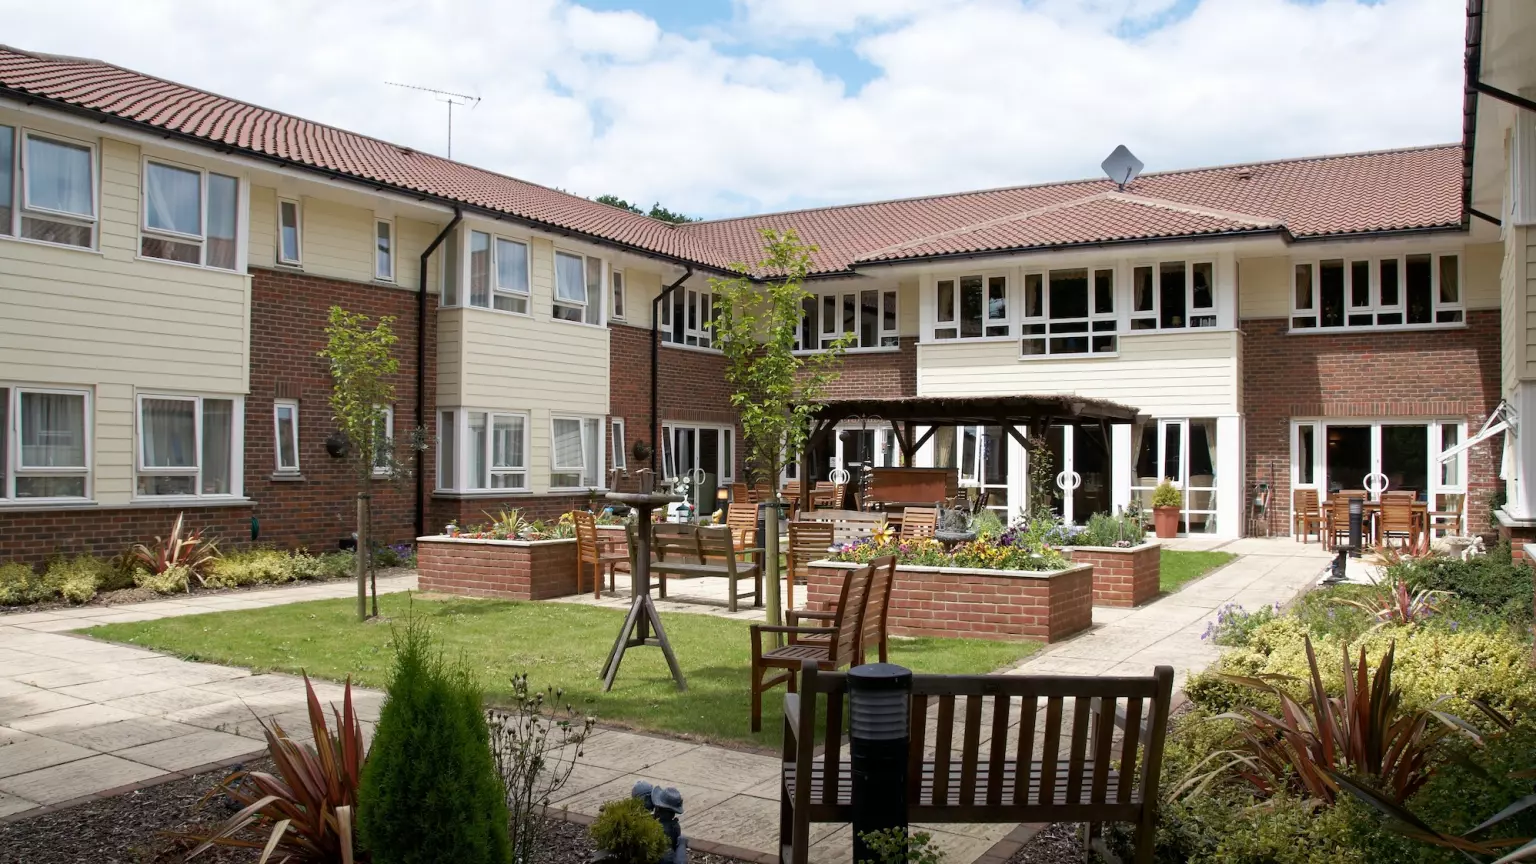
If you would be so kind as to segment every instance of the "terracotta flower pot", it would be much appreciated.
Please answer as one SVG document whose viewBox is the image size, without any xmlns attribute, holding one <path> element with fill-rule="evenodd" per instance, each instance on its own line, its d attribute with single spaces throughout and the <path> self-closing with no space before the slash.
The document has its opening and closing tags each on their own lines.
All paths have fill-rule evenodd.
<svg viewBox="0 0 1536 864">
<path fill-rule="evenodd" d="M 1176 506 L 1159 506 L 1153 508 L 1155 533 L 1159 539 L 1171 539 L 1177 537 L 1181 508 Z"/>
</svg>

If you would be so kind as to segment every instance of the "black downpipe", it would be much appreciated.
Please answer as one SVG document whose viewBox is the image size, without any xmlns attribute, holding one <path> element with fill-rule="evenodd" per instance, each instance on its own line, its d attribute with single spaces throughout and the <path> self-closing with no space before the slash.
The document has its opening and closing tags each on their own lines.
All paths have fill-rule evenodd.
<svg viewBox="0 0 1536 864">
<path fill-rule="evenodd" d="M 660 425 L 658 409 L 659 393 L 659 347 L 660 343 L 659 322 L 659 312 L 661 305 L 671 293 L 682 285 L 694 272 L 692 267 L 688 267 L 683 275 L 675 282 L 665 287 L 653 301 L 651 320 L 651 359 L 650 382 L 651 455 L 650 468 L 659 477 L 660 473 L 659 462 L 661 455 Z"/>
<path fill-rule="evenodd" d="M 455 206 L 453 218 L 433 240 L 420 257 L 418 301 L 416 372 L 415 376 L 416 426 L 418 430 L 425 430 L 425 398 L 426 336 L 428 261 L 431 255 L 461 221 L 463 213 Z M 425 535 L 425 497 L 424 450 L 417 449 L 415 456 L 415 537 Z"/>
</svg>

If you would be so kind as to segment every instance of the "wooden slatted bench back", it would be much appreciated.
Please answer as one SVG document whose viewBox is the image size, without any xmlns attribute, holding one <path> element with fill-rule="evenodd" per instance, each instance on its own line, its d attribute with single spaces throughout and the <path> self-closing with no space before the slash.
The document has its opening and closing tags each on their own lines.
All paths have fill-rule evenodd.
<svg viewBox="0 0 1536 864">
<path fill-rule="evenodd" d="M 704 564 L 704 559 L 700 548 L 697 527 L 692 525 L 663 523 L 655 525 L 653 529 L 652 548 L 653 556 L 656 560 L 677 563 Z"/>
</svg>

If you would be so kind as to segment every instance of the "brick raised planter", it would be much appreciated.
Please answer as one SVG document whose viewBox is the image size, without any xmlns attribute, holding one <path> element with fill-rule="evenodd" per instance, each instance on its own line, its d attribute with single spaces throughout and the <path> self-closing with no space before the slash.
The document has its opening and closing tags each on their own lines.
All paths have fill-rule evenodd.
<svg viewBox="0 0 1536 864">
<path fill-rule="evenodd" d="M 1134 547 L 1105 547 L 1083 546 L 1068 547 L 1073 563 L 1093 565 L 1093 605 L 1119 607 L 1133 607 L 1154 599 L 1160 591 L 1160 565 L 1161 543 L 1150 542 Z"/>
<path fill-rule="evenodd" d="M 574 539 L 532 541 L 464 539 L 437 535 L 417 538 L 419 591 L 522 600 L 540 600 L 576 594 L 576 543 Z"/>
<path fill-rule="evenodd" d="M 1031 639 L 1054 643 L 1091 627 L 1094 586 L 1093 566 L 1084 564 L 1057 571 L 1016 571 L 908 566 L 898 566 L 891 597 L 890 632 L 896 635 L 962 637 L 1002 640 Z M 810 563 L 806 589 L 808 608 L 819 612 L 835 607 L 846 571 L 860 565 L 824 560 Z"/>
</svg>

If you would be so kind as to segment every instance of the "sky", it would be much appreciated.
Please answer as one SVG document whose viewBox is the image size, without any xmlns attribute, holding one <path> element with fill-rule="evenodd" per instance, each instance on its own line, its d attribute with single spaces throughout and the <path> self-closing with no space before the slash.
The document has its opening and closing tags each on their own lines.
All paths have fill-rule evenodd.
<svg viewBox="0 0 1536 864">
<path fill-rule="evenodd" d="M 1464 0 L 583 0 L 132 0 L 0 0 L 1 42 L 21 49 L 90 57 L 437 154 L 447 150 L 447 107 L 431 94 L 386 85 L 397 82 L 479 96 L 478 105 L 454 109 L 453 158 L 591 198 L 606 193 L 707 218 L 1099 176 L 1099 162 L 1118 144 L 1126 144 L 1152 171 L 1459 141 Z"/>
</svg>

